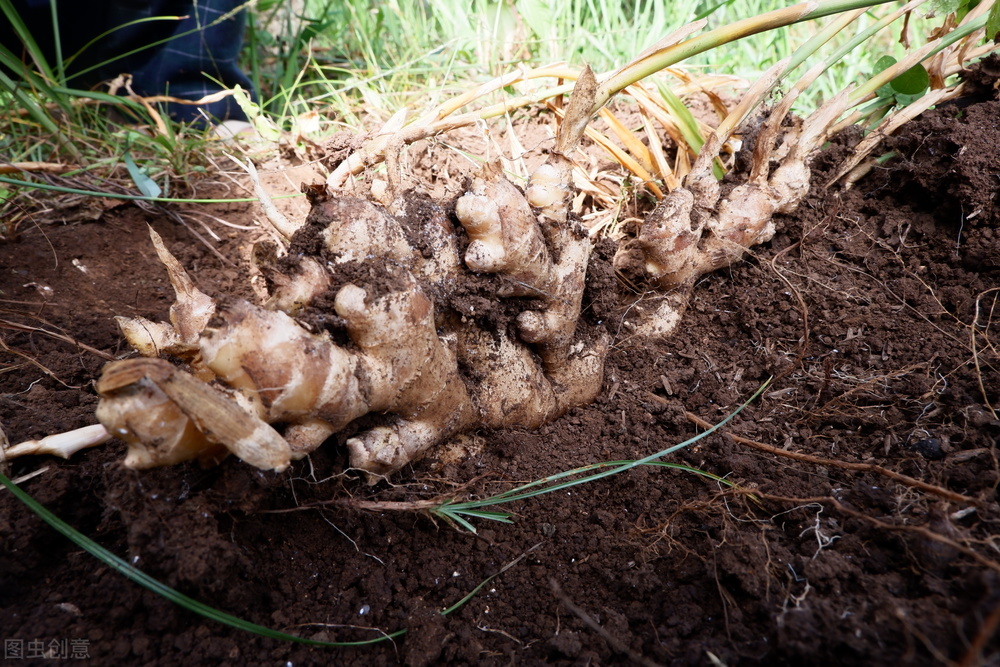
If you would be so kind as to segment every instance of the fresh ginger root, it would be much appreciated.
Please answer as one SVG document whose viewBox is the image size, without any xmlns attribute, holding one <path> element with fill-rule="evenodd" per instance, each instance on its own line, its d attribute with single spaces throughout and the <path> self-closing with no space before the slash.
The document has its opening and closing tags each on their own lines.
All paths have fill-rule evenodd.
<svg viewBox="0 0 1000 667">
<path fill-rule="evenodd" d="M 545 234 L 529 203 L 533 194 L 551 207 L 554 201 L 545 193 L 540 193 L 537 176 L 540 171 L 546 180 L 552 170 L 551 161 L 541 165 L 529 183 L 527 198 L 503 177 L 498 165 L 487 165 L 474 178 L 469 192 L 459 199 L 456 205 L 456 215 L 472 240 L 465 255 L 465 264 L 473 271 L 497 274 L 507 281 L 498 293 L 502 296 L 535 297 L 542 306 L 541 310 L 526 310 L 517 317 L 517 329 L 522 340 L 535 345 L 548 369 L 556 372 L 565 362 L 579 316 L 591 244 L 585 230 L 565 218 L 551 225 L 570 229 L 566 234 Z M 564 211 L 568 209 L 568 199 L 561 196 L 554 203 Z M 550 245 L 558 249 L 558 259 L 554 260 L 548 249 Z M 568 170 L 563 177 L 571 177 Z"/>
<path fill-rule="evenodd" d="M 197 319 L 196 354 L 188 355 L 199 377 L 220 382 L 228 394 L 157 358 L 110 363 L 97 387 L 102 398 L 97 415 L 109 431 L 130 443 L 126 466 L 147 467 L 193 458 L 209 462 L 219 459 L 221 446 L 259 467 L 280 470 L 368 413 L 392 415 L 385 423 L 346 439 L 352 466 L 373 474 L 386 474 L 419 457 L 431 446 L 469 428 L 536 427 L 576 406 L 593 400 L 601 386 L 607 340 L 602 332 L 576 332 L 590 243 L 581 229 L 559 237 L 567 245 L 551 248 L 523 194 L 487 166 L 457 208 L 472 240 L 463 265 L 445 213 L 435 209 L 414 233 L 434 251 L 422 254 L 413 249 L 398 219 L 365 200 L 340 198 L 316 202 L 308 220 L 292 237 L 290 248 L 318 243 L 321 259 L 306 254 L 270 271 L 274 290 L 263 307 L 242 300 L 218 307 L 215 320 Z M 542 319 L 553 304 L 561 305 L 554 325 L 531 340 L 520 334 L 524 312 L 508 330 L 486 330 L 472 317 L 451 309 L 439 310 L 431 296 L 446 294 L 466 268 L 498 276 L 501 296 L 537 297 L 542 310 L 527 312 Z M 310 332 L 290 315 L 310 313 L 311 303 L 328 292 L 349 344 L 336 344 L 328 332 Z M 192 281 L 164 248 L 160 251 L 181 305 L 191 299 Z M 126 338 L 141 352 L 153 351 L 146 322 L 121 321 Z M 267 454 L 238 451 L 251 431 L 266 444 Z M 160 338 L 172 341 L 189 321 L 174 317 Z M 285 424 L 284 438 L 278 443 L 267 424 Z M 192 395 L 214 412 L 207 420 Z M 174 345 L 175 354 L 189 349 Z M 240 429 L 241 414 L 248 426 Z"/>
<path fill-rule="evenodd" d="M 212 464 L 230 453 L 259 468 L 281 470 L 341 432 L 353 466 L 375 476 L 389 473 L 422 456 L 432 446 L 471 428 L 536 427 L 598 396 L 609 342 L 605 330 L 582 321 L 583 296 L 592 245 L 586 231 L 570 214 L 573 163 L 569 158 L 590 118 L 597 83 L 588 68 L 579 79 L 548 160 L 532 174 L 524 193 L 504 178 L 499 166 L 488 164 L 473 176 L 453 212 L 470 240 L 463 253 L 449 212 L 418 198 L 382 192 L 400 218 L 368 200 L 331 195 L 314 196 L 312 212 L 301 226 L 282 223 L 281 244 L 270 266 L 254 266 L 265 280 L 254 285 L 260 304 L 237 300 L 220 304 L 203 293 L 153 232 L 153 243 L 177 294 L 168 324 L 118 317 L 124 336 L 143 357 L 108 364 L 97 386 L 101 399 L 97 415 L 107 432 L 128 442 L 127 467 L 144 468 L 193 459 Z M 772 154 L 785 110 L 770 117 L 760 133 L 749 180 L 723 195 L 711 167 L 725 137 L 711 136 L 682 187 L 669 193 L 616 258 L 666 292 L 644 329 L 646 335 L 667 336 L 676 326 L 695 278 L 739 259 L 750 246 L 772 238 L 774 213 L 791 211 L 810 184 L 807 160 L 845 104 L 840 95 L 784 136 L 783 144 Z M 527 305 L 519 312 L 500 306 L 487 317 L 453 301 L 456 288 L 471 280 L 487 281 L 499 299 Z M 166 353 L 187 363 L 191 372 L 156 357 Z M 360 418 L 380 414 L 375 426 L 359 430 Z M 79 441 L 94 444 L 104 434 L 87 432 Z M 769 160 L 776 155 L 781 165 L 771 173 Z"/>
<path fill-rule="evenodd" d="M 560 131 L 555 150 L 530 181 L 526 197 L 491 164 L 472 178 L 469 191 L 457 201 L 455 213 L 469 236 L 470 244 L 461 258 L 454 226 L 442 209 L 422 205 L 417 229 L 411 214 L 408 228 L 386 210 L 367 200 L 338 197 L 318 198 L 306 222 L 292 234 L 286 258 L 266 271 L 272 288 L 262 306 L 239 300 L 219 307 L 204 295 L 154 234 L 154 243 L 178 296 L 169 324 L 119 318 L 124 335 L 139 352 L 149 358 L 165 352 L 191 361 L 193 375 L 155 358 L 110 363 L 97 387 L 102 399 L 97 415 L 109 432 L 129 442 L 128 466 L 149 467 L 194 458 L 211 463 L 226 450 L 259 467 L 279 470 L 370 413 L 387 415 L 381 424 L 346 439 L 352 466 L 373 474 L 386 474 L 421 456 L 431 446 L 470 428 L 537 427 L 575 406 L 592 401 L 600 390 L 608 341 L 604 331 L 578 328 L 591 242 L 582 226 L 570 219 L 571 163 L 564 153 L 573 151 L 586 122 Z M 449 294 L 471 271 L 495 279 L 499 296 L 531 299 L 531 310 L 513 314 L 507 327 L 449 306 Z M 328 331 L 310 331 L 293 318 L 315 314 L 314 301 L 332 302 L 339 344 Z M 577 88 L 583 92 L 576 116 L 589 111 L 594 83 L 592 73 Z M 261 438 L 262 452 L 245 451 L 248 435 Z M 268 424 L 284 424 L 284 436 L 280 437 Z M 405 210 L 406 198 L 391 201 Z"/>
<path fill-rule="evenodd" d="M 847 96 L 843 93 L 829 100 L 796 128 L 786 134 L 777 155 L 783 155 L 780 166 L 769 176 L 772 151 L 784 114 L 776 113 L 769 117 L 758 137 L 748 182 L 734 187 L 724 198 L 720 198 L 720 188 L 712 173 L 712 165 L 722 141 L 716 135 L 706 142 L 683 186 L 669 193 L 643 223 L 637 242 L 648 277 L 663 289 L 692 284 L 698 277 L 738 261 L 750 247 L 770 240 L 775 232 L 773 214 L 793 212 L 806 194 L 810 185 L 809 157 L 826 139 L 828 129 L 845 108 Z M 623 265 L 629 257 L 623 253 L 620 260 Z"/>
</svg>

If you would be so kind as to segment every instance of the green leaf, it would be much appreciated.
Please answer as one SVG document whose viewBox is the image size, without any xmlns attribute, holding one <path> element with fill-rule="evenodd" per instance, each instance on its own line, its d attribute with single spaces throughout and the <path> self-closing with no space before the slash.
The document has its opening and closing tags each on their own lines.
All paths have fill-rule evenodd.
<svg viewBox="0 0 1000 667">
<path fill-rule="evenodd" d="M 277 126 L 268 118 L 263 114 L 259 106 L 252 101 L 247 93 L 237 84 L 233 89 L 234 92 L 233 97 L 262 138 L 266 140 L 276 142 L 280 139 L 281 133 Z"/>
<path fill-rule="evenodd" d="M 930 83 L 929 76 L 926 69 L 920 63 L 902 73 L 894 79 L 889 84 L 896 93 L 909 96 L 920 95 L 928 89 Z M 899 104 L 904 104 L 901 100 Z"/>
<path fill-rule="evenodd" d="M 131 156 L 130 151 L 126 150 L 123 157 L 126 167 L 130 176 L 144 197 L 158 198 L 162 193 L 161 188 L 144 172 L 135 163 Z"/>
<path fill-rule="evenodd" d="M 995 41 L 1000 33 L 1000 3 L 997 3 L 991 8 L 986 21 L 986 39 Z"/>
<path fill-rule="evenodd" d="M 921 64 L 917 64 L 899 75 L 886 84 L 877 89 L 876 93 L 879 98 L 892 98 L 896 96 L 920 96 L 928 89 L 930 81 L 927 71 Z M 888 55 L 880 58 L 875 64 L 873 70 L 873 76 L 879 74 L 897 63 L 896 59 Z M 904 100 L 897 97 L 896 102 L 903 106 L 911 102 L 913 98 Z"/>
<path fill-rule="evenodd" d="M 668 111 L 677 125 L 689 147 L 697 155 L 705 142 L 701 134 L 698 123 L 693 114 L 679 97 L 667 85 L 658 79 L 654 82 L 667 105 Z M 725 171 L 720 161 L 716 159 L 713 163 L 713 173 L 720 182 L 725 176 Z"/>
<path fill-rule="evenodd" d="M 874 76 L 879 74 L 893 65 L 897 62 L 894 57 L 886 55 L 878 59 L 874 65 L 872 75 Z M 886 98 L 892 97 L 894 93 L 890 82 L 877 89 L 876 93 L 877 97 Z"/>
<path fill-rule="evenodd" d="M 930 4 L 930 12 L 937 16 L 944 16 L 948 14 L 957 12 L 959 8 L 968 3 L 968 0 L 933 0 Z"/>
</svg>

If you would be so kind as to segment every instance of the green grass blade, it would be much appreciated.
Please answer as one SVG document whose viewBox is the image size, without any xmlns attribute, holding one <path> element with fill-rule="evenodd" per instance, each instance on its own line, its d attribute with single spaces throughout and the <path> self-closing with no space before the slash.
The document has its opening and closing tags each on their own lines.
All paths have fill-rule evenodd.
<svg viewBox="0 0 1000 667">
<path fill-rule="evenodd" d="M 82 155 L 56 123 L 49 112 L 31 91 L 12 79 L 0 69 L 0 93 L 5 92 L 9 94 L 20 108 L 24 109 L 29 117 L 74 158 L 80 160 Z M 0 46 L 0 66 L 7 66 L 6 56 L 11 53 Z M 56 97 L 52 99 L 60 100 Z"/>
<path fill-rule="evenodd" d="M 253 623 L 216 609 L 187 596 L 169 587 L 123 560 L 89 538 L 80 533 L 53 514 L 1 473 L 0 482 L 33 512 L 57 531 L 88 553 L 137 584 L 190 611 L 233 628 L 250 632 L 261 636 L 279 640 L 318 646 L 341 647 L 369 645 L 400 636 L 405 633 L 405 629 L 369 640 L 346 642 L 331 642 L 308 639 L 278 631 Z"/>
<path fill-rule="evenodd" d="M 39 124 L 42 128 L 58 137 L 62 134 L 47 111 L 22 84 L 10 78 L 4 71 L 0 70 L 0 90 L 9 93 L 26 112 L 30 118 Z M 10 67 L 5 56 L 10 52 L 0 47 L 0 66 Z"/>
<path fill-rule="evenodd" d="M 141 52 L 150 50 L 165 45 L 174 40 L 194 34 L 227 20 L 237 13 L 254 4 L 254 0 L 248 1 L 219 16 L 207 24 L 193 28 L 182 33 L 171 35 L 160 40 L 144 44 L 129 51 L 118 54 L 111 58 L 81 70 L 73 72 L 73 76 L 77 77 L 106 66 L 114 62 Z M 139 23 L 154 20 L 180 21 L 184 16 L 157 16 L 138 20 L 116 27 L 112 31 Z M 88 42 L 84 49 L 92 44 Z M 10 0 L 0 0 L 1 3 Z"/>
<path fill-rule="evenodd" d="M 486 519 L 502 523 L 513 524 L 512 514 L 504 512 L 470 509 L 461 507 L 462 503 L 444 504 L 432 509 L 432 513 L 447 520 L 453 521 L 470 532 L 478 533 L 473 524 L 463 517 Z M 698 475 L 732 488 L 738 488 L 737 485 L 715 474 L 687 465 L 673 462 L 651 461 L 642 465 L 670 468 Z M 601 463 L 572 471 L 566 474 L 572 474 L 585 469 L 590 470 L 596 467 L 615 466 L 624 466 L 636 462 L 631 460 L 624 460 Z"/>
<path fill-rule="evenodd" d="M 732 412 L 724 419 L 709 429 L 679 444 L 672 446 L 641 459 L 629 461 L 615 461 L 592 464 L 556 474 L 522 485 L 508 491 L 480 500 L 461 502 L 446 502 L 431 511 L 435 514 L 450 517 L 464 527 L 470 525 L 468 521 L 460 518 L 460 514 L 473 517 L 484 508 L 526 499 L 583 484 L 624 472 L 641 465 L 662 464 L 656 460 L 696 442 L 720 429 L 758 397 L 770 383 L 770 378 L 751 397 Z M 565 481 L 558 481 L 603 468 L 608 468 L 604 471 Z M 731 484 L 721 478 L 695 469 L 690 470 L 727 484 Z M 478 518 L 500 520 L 493 516 L 494 512 L 488 512 Z M 680 468 L 682 464 L 673 464 Z"/>
<path fill-rule="evenodd" d="M 693 20 L 700 20 L 709 17 L 724 6 L 728 6 L 733 4 L 734 0 L 721 0 L 697 13 Z"/>
<path fill-rule="evenodd" d="M 492 575 L 483 581 L 465 596 L 457 602 L 443 610 L 440 614 L 447 615 L 455 611 L 460 608 L 474 597 L 484 587 L 508 568 L 506 567 L 496 574 Z"/>
<path fill-rule="evenodd" d="M 51 88 L 52 93 L 57 96 L 64 96 L 71 99 L 89 99 L 108 104 L 123 105 L 141 111 L 145 108 L 141 104 L 132 101 L 126 98 L 98 91 L 85 90 L 60 86 L 55 86 Z"/>
<path fill-rule="evenodd" d="M 321 647 L 354 647 L 370 645 L 397 638 L 405 634 L 407 630 L 403 629 L 368 640 L 333 642 L 309 639 L 271 629 L 242 619 L 195 600 L 166 585 L 128 563 L 81 533 L 56 516 L 0 472 L 0 483 L 33 512 L 58 532 L 109 567 L 134 582 L 169 601 L 187 610 L 230 627 L 273 639 Z M 441 615 L 447 615 L 460 608 L 470 600 L 487 584 L 519 561 L 520 557 L 483 581 L 457 602 L 442 611 Z"/>
<path fill-rule="evenodd" d="M 58 80 L 50 65 L 38 45 L 36 41 L 10 0 L 0 0 L 0 10 L 25 48 L 35 65 L 50 85 L 55 84 Z M 19 72 L 22 68 L 14 68 L 14 71 Z M 55 3 L 52 4 L 53 10 L 55 12 Z"/>
<path fill-rule="evenodd" d="M 158 21 L 169 21 L 176 22 L 184 17 L 179 16 L 154 16 L 133 20 L 120 25 L 115 26 L 95 37 L 85 44 L 76 52 L 66 59 L 65 65 L 69 65 L 86 51 L 95 45 L 106 39 L 114 33 L 120 30 L 144 23 Z M 84 71 L 86 72 L 92 69 L 102 67 L 118 59 L 118 57 L 104 61 Z M 75 76 L 81 74 L 75 72 Z"/>
<path fill-rule="evenodd" d="M 255 197 L 207 199 L 176 198 L 140 196 L 128 194 L 112 193 L 59 186 L 43 183 L 38 183 L 0 176 L 0 183 L 19 186 L 28 188 L 91 196 L 95 197 L 117 199 L 155 202 L 160 203 L 235 203 L 256 202 L 260 201 Z M 274 199 L 282 199 L 304 197 L 300 192 L 295 194 L 275 195 L 270 198 Z"/>
<path fill-rule="evenodd" d="M 679 444 L 672 446 L 641 459 L 613 467 L 611 469 L 581 478 L 564 482 L 543 488 L 527 491 L 528 488 L 538 486 L 535 482 L 519 487 L 508 494 L 504 494 L 498 502 L 508 502 L 560 490 L 606 477 L 617 474 L 663 457 L 697 442 L 721 428 L 739 413 L 762 393 L 770 381 L 770 379 L 749 399 L 721 421 L 711 428 Z M 580 471 L 586 470 L 587 467 L 578 470 L 558 474 L 545 479 L 542 483 L 554 481 L 576 474 Z M 600 467 L 607 464 L 596 464 L 592 467 Z"/>
<path fill-rule="evenodd" d="M 453 522 L 462 528 L 474 534 L 478 533 L 475 526 L 461 516 L 461 512 L 454 512 L 450 510 L 432 510 L 432 513 L 445 519 L 446 521 Z"/>
<path fill-rule="evenodd" d="M 65 64 L 63 56 L 60 29 L 61 31 L 58 10 L 58 2 L 54 1 L 49 2 L 50 6 L 51 23 L 54 37 L 55 57 L 56 59 L 53 82 L 59 84 L 65 84 Z"/>
<path fill-rule="evenodd" d="M 479 518 L 484 518 L 505 523 L 512 523 L 509 519 L 510 515 L 502 512 L 496 512 L 476 510 L 465 510 L 461 513 L 467 516 Z"/>
</svg>

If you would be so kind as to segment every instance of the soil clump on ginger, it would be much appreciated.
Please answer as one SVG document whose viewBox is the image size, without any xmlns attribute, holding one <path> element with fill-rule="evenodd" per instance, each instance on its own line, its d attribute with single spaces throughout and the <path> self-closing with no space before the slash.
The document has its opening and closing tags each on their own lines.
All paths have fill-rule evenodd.
<svg viewBox="0 0 1000 667">
<path fill-rule="evenodd" d="M 112 572 L 57 534 L 7 492 L 0 491 L 0 627 L 6 640 L 86 640 L 90 658 L 101 664 L 483 664 L 627 664 L 629 650 L 659 664 L 792 664 L 809 662 L 887 664 L 990 663 L 1000 652 L 990 627 L 1000 613 L 1000 572 L 996 552 L 999 421 L 987 405 L 1000 402 L 997 307 L 1000 283 L 1000 112 L 996 57 L 978 70 L 969 96 L 926 113 L 888 140 L 884 150 L 898 153 L 844 193 L 821 187 L 857 136 L 840 136 L 814 163 L 813 189 L 794 215 L 776 215 L 777 235 L 745 261 L 700 279 L 677 333 L 662 343 L 634 337 L 626 326 L 629 310 L 654 296 L 618 283 L 609 265 L 613 249 L 599 244 L 592 256 L 583 318 L 613 336 L 599 399 L 535 430 L 480 431 L 461 439 L 464 457 L 442 448 L 375 487 L 348 473 L 345 448 L 329 443 L 282 474 L 262 472 L 231 457 L 212 470 L 192 464 L 140 472 L 122 469 L 120 443 L 82 452 L 69 462 L 35 456 L 13 462 L 13 477 L 47 466 L 23 487 L 57 515 L 130 562 L 185 594 L 253 622 L 323 640 L 363 640 L 408 627 L 410 634 L 381 644 L 345 649 L 312 648 L 259 638 L 189 614 Z M 112 315 L 165 319 L 174 294 L 150 246 L 144 223 L 149 221 L 204 291 L 215 296 L 246 294 L 235 232 L 217 247 L 234 265 L 225 265 L 169 218 L 122 204 L 94 223 L 23 229 L 19 239 L 0 245 L 5 320 L 56 330 L 114 356 L 126 352 Z M 716 435 L 670 457 L 756 491 L 759 503 L 686 472 L 649 467 L 517 504 L 514 525 L 479 522 L 477 537 L 416 514 L 363 512 L 320 502 L 333 499 L 421 500 L 441 494 L 483 496 L 580 465 L 645 456 L 698 433 L 685 411 L 715 424 L 772 376 L 778 379 L 725 432 L 854 468 L 785 458 Z M 3 330 L 0 421 L 12 443 L 94 423 L 93 383 L 106 360 L 43 334 Z M 494 296 L 467 282 L 448 305 L 503 323 Z M 950 500 L 876 473 L 874 465 L 977 500 L 977 504 Z M 523 558 L 446 618 L 436 614 L 523 554 Z M 251 206 L 226 205 L 212 214 L 245 225 L 258 213 Z M 338 322 L 312 323 L 335 332 Z"/>
</svg>

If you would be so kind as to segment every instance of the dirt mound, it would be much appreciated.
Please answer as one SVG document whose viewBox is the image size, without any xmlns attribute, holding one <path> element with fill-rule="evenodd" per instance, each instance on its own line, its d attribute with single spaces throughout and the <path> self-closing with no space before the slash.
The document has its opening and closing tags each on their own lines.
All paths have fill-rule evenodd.
<svg viewBox="0 0 1000 667">
<path fill-rule="evenodd" d="M 888 141 L 884 152 L 896 152 L 846 194 L 816 186 L 795 215 L 777 219 L 779 234 L 750 260 L 701 280 L 678 334 L 660 344 L 628 337 L 621 319 L 639 297 L 624 294 L 616 310 L 596 304 L 615 339 L 598 401 L 534 432 L 480 432 L 467 445 L 477 453 L 457 462 L 431 457 L 373 489 L 343 471 L 343 448 L 327 446 L 283 475 L 264 473 L 232 459 L 209 471 L 190 465 L 138 473 L 121 468 L 122 444 L 97 448 L 66 462 L 33 457 L 13 464 L 13 476 L 48 467 L 23 487 L 58 515 L 150 574 L 191 596 L 251 621 L 318 639 L 366 640 L 407 627 L 402 638 L 352 649 L 311 648 L 263 639 L 188 614 L 112 572 L 56 534 L 5 491 L 0 491 L 0 627 L 8 650 L 21 646 L 25 664 L 46 662 L 38 648 L 73 640 L 100 664 L 225 664 L 616 664 L 637 658 L 672 664 L 738 664 L 995 662 L 1000 648 L 993 634 L 1000 616 L 1000 566 L 992 558 L 1000 513 L 995 492 L 1000 476 L 996 445 L 1000 424 L 989 405 L 1000 399 L 1000 364 L 994 339 L 1000 271 L 1000 111 L 994 58 L 976 74 L 970 96 L 926 113 Z M 141 224 L 148 220 L 211 295 L 245 289 L 238 274 L 166 218 L 121 205 L 96 223 L 26 230 L 18 241 L 0 246 L 5 320 L 57 330 L 108 354 L 123 354 L 112 314 L 164 319 L 172 295 Z M 572 467 L 609 460 L 640 458 L 699 432 L 688 413 L 714 424 L 773 376 L 778 379 L 726 431 L 741 437 L 713 436 L 673 458 L 727 478 L 743 492 L 676 470 L 646 468 L 516 505 L 514 525 L 479 523 L 479 535 L 462 533 L 417 514 L 359 512 L 323 501 L 350 498 L 417 500 L 444 493 L 480 496 Z M 0 418 L 12 442 L 93 423 L 94 379 L 105 359 L 41 333 L 6 329 Z M 847 135 L 816 160 L 818 184 L 857 136 Z M 437 613 L 516 560 L 462 607 L 445 617 Z M 236 223 L 253 213 L 235 206 L 221 216 Z M 236 263 L 236 234 L 218 248 Z"/>
</svg>

